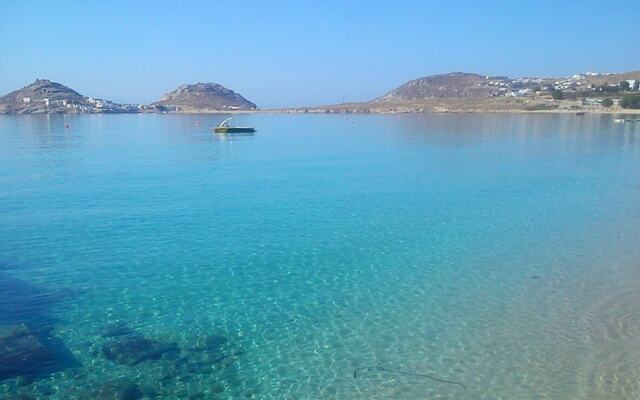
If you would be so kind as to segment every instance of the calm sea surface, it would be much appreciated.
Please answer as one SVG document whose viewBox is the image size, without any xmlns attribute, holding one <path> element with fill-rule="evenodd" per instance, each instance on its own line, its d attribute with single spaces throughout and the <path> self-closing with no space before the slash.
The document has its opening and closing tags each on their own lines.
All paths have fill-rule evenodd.
<svg viewBox="0 0 640 400">
<path fill-rule="evenodd" d="M 640 124 L 615 124 L 612 116 L 496 115 L 255 115 L 236 116 L 235 124 L 256 126 L 256 136 L 220 137 L 209 131 L 223 116 L 145 115 L 39 116 L 0 117 L 0 398 L 25 395 L 38 399 L 470 399 L 639 399 L 640 386 Z"/>
</svg>

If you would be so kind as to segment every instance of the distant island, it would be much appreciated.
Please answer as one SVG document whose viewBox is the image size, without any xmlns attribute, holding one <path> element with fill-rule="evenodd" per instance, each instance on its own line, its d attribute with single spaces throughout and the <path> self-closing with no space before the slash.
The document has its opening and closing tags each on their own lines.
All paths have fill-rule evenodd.
<svg viewBox="0 0 640 400">
<path fill-rule="evenodd" d="M 149 105 L 141 104 L 122 104 L 107 100 L 84 96 L 72 89 L 62 84 L 45 79 L 37 79 L 34 83 L 0 97 L 0 114 L 41 114 L 64 113 L 130 113 L 153 112 L 227 112 L 257 110 L 257 106 L 236 92 L 216 83 L 199 83 L 191 85 L 184 85 L 171 92 L 167 93 L 162 99 Z"/>
<path fill-rule="evenodd" d="M 561 78 L 545 77 L 510 78 L 506 76 L 493 76 L 461 72 L 428 76 L 412 80 L 370 101 L 320 106 L 264 110 L 260 112 L 309 113 L 370 113 L 445 112 L 640 112 L 640 70 L 626 73 L 606 73 L 588 72 Z M 183 85 L 165 95 L 158 101 L 148 104 L 121 104 L 107 100 L 83 96 L 67 86 L 44 79 L 38 79 L 33 83 L 0 98 L 0 114 L 79 113 L 140 113 L 145 112 L 184 113 L 249 112 L 259 111 L 257 105 L 230 89 L 215 83 L 200 83 Z"/>
</svg>

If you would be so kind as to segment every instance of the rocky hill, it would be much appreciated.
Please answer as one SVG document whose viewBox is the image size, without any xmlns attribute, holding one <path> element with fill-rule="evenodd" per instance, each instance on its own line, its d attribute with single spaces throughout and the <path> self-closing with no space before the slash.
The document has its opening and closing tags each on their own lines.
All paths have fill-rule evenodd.
<svg viewBox="0 0 640 400">
<path fill-rule="evenodd" d="M 412 80 L 371 101 L 275 110 L 280 112 L 295 113 L 390 113 L 461 112 L 559 112 L 577 113 L 592 112 L 597 113 L 640 112 L 632 109 L 623 100 L 628 97 L 640 96 L 640 70 L 621 73 L 599 72 L 585 72 L 563 77 L 522 77 L 514 78 L 458 72 L 429 76 Z"/>
<path fill-rule="evenodd" d="M 253 103 L 234 91 L 216 83 L 195 83 L 197 84 L 182 85 L 175 90 L 164 95 L 162 99 L 151 104 L 157 107 L 163 107 L 172 108 L 181 111 L 231 110 L 254 110 L 258 107 Z"/>
<path fill-rule="evenodd" d="M 104 100 L 87 97 L 64 85 L 45 79 L 38 79 L 31 84 L 0 97 L 0 114 L 31 114 L 54 113 L 93 113 L 116 112 L 133 112 L 137 111 L 134 106 L 123 105 Z"/>
<path fill-rule="evenodd" d="M 35 82 L 20 89 L 12 92 L 0 98 L 0 112 L 11 113 L 45 113 L 49 111 L 53 108 L 57 108 L 59 102 L 69 102 L 79 104 L 85 103 L 85 98 L 77 92 L 70 88 L 61 84 L 44 79 L 37 79 Z"/>
<path fill-rule="evenodd" d="M 473 98 L 488 97 L 490 94 L 490 89 L 484 85 L 486 77 L 482 75 L 472 73 L 455 72 L 446 74 L 429 76 L 412 80 L 389 92 L 373 100 L 373 102 L 386 102 L 411 101 L 423 99 L 454 98 Z"/>
<path fill-rule="evenodd" d="M 564 77 L 530 77 L 510 78 L 506 76 L 491 76 L 472 73 L 455 72 L 446 74 L 423 77 L 408 82 L 369 102 L 371 104 L 389 104 L 441 100 L 454 100 L 465 99 L 470 101 L 475 100 L 503 97 L 528 98 L 549 95 L 555 91 L 560 91 L 565 98 L 578 98 L 596 97 L 617 92 L 621 82 L 626 81 L 631 85 L 631 90 L 637 90 L 633 86 L 640 77 L 640 71 L 634 71 L 623 73 L 598 73 L 590 72 Z"/>
</svg>

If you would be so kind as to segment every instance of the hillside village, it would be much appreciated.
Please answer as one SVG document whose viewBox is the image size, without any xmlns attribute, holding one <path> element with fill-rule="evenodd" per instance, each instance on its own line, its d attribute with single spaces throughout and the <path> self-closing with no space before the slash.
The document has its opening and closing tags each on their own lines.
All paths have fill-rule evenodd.
<svg viewBox="0 0 640 400">
<path fill-rule="evenodd" d="M 554 99 L 577 99 L 582 98 L 582 105 L 587 106 L 600 105 L 604 99 L 602 95 L 624 92 L 640 91 L 640 79 L 623 79 L 622 81 L 610 83 L 605 81 L 599 84 L 593 80 L 616 76 L 612 73 L 602 73 L 588 72 L 583 74 L 576 74 L 570 77 L 560 79 L 530 78 L 524 78 L 512 79 L 502 76 L 493 77 L 488 75 L 485 79 L 485 84 L 498 90 L 492 91 L 491 96 L 496 97 L 502 96 L 511 97 L 541 97 L 550 96 Z"/>
<path fill-rule="evenodd" d="M 510 78 L 506 76 L 492 76 L 460 72 L 428 76 L 412 80 L 370 101 L 305 108 L 281 110 L 285 112 L 306 113 L 317 113 L 351 112 L 366 113 L 411 112 L 521 112 L 542 111 L 565 112 L 633 112 L 640 108 L 640 71 L 622 73 L 608 73 L 588 72 L 560 78 L 546 78 L 532 77 Z"/>
</svg>

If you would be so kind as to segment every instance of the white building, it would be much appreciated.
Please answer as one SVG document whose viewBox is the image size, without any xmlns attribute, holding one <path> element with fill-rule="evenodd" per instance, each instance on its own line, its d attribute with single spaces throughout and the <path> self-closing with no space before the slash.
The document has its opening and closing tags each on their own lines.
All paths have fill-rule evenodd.
<svg viewBox="0 0 640 400">
<path fill-rule="evenodd" d="M 584 103 L 586 105 L 599 105 L 601 104 L 603 99 L 599 98 L 585 98 Z"/>
<path fill-rule="evenodd" d="M 23 103 L 29 103 L 31 102 L 31 98 L 29 97 L 25 97 L 23 98 L 22 99 Z"/>
</svg>

